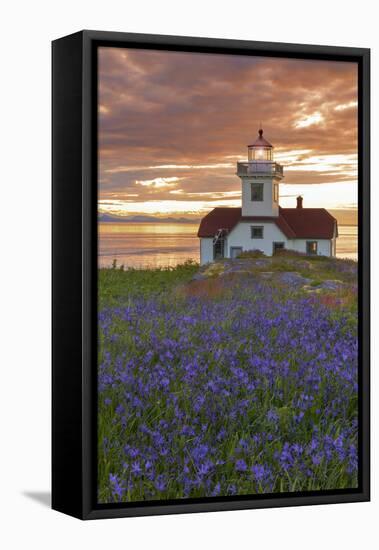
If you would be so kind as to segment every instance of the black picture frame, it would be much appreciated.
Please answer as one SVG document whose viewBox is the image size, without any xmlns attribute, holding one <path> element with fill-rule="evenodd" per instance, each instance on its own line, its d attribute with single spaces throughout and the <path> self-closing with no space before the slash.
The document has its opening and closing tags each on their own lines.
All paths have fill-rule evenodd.
<svg viewBox="0 0 379 550">
<path fill-rule="evenodd" d="M 52 139 L 53 222 L 52 361 L 52 508 L 81 519 L 89 519 L 228 510 L 366 501 L 370 499 L 370 243 L 370 49 L 169 36 L 93 31 L 85 30 L 52 42 Z M 97 322 L 96 318 L 97 290 L 96 278 L 97 266 L 97 47 L 109 46 L 151 49 L 326 60 L 353 61 L 358 63 L 359 86 L 358 101 L 359 126 L 358 137 L 359 265 L 358 272 L 359 306 L 359 489 L 263 495 L 104 505 L 96 503 L 96 393 Z"/>
</svg>

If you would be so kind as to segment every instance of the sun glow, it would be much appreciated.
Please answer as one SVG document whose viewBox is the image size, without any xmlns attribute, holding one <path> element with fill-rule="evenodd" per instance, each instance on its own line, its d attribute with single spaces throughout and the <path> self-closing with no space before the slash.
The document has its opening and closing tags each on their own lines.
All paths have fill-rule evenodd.
<svg viewBox="0 0 379 550">
<path fill-rule="evenodd" d="M 136 180 L 135 183 L 142 186 L 154 188 L 162 188 L 174 186 L 177 182 L 181 180 L 183 178 L 175 177 L 159 177 L 149 180 Z"/>
<path fill-rule="evenodd" d="M 322 114 L 318 111 L 314 113 L 303 118 L 299 120 L 294 123 L 294 127 L 297 129 L 305 128 L 310 126 L 319 124 L 324 121 L 324 118 Z"/>
<path fill-rule="evenodd" d="M 353 209 L 357 207 L 358 199 L 358 192 L 356 182 L 350 182 L 327 183 L 313 184 L 280 184 L 280 196 L 279 201 L 281 206 L 285 208 L 294 208 L 296 205 L 296 197 L 299 195 L 303 196 L 303 208 L 324 208 L 329 209 L 338 208 L 342 208 L 349 203 L 349 208 Z"/>
<path fill-rule="evenodd" d="M 219 199 L 226 198 L 224 199 L 233 198 L 240 198 L 240 190 L 232 191 L 221 191 L 199 192 L 187 192 L 182 189 L 175 189 L 168 192 L 174 195 L 180 195 L 188 197 L 209 197 L 215 199 Z"/>
<path fill-rule="evenodd" d="M 292 157 L 292 162 L 287 162 L 285 166 L 285 172 L 298 171 L 321 172 L 332 172 L 336 175 L 341 175 L 349 177 L 357 177 L 357 154 L 351 154 L 347 155 L 343 154 L 336 154 L 334 155 L 322 155 L 318 156 L 314 155 L 304 157 L 300 159 Z"/>
<path fill-rule="evenodd" d="M 358 103 L 357 101 L 350 101 L 350 102 L 343 104 L 337 105 L 335 108 L 336 111 L 344 111 L 344 110 L 353 108 L 357 107 Z"/>
</svg>

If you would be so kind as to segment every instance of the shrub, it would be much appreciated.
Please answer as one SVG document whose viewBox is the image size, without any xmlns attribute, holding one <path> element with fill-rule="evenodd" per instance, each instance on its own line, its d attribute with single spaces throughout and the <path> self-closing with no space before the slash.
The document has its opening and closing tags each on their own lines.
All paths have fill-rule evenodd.
<svg viewBox="0 0 379 550">
<path fill-rule="evenodd" d="M 238 256 L 238 258 L 246 259 L 255 258 L 260 258 L 265 257 L 265 255 L 262 250 L 257 249 L 253 249 L 255 250 L 250 250 L 241 252 Z"/>
<path fill-rule="evenodd" d="M 291 258 L 292 257 L 303 257 L 307 256 L 305 253 L 293 250 L 285 249 L 279 249 L 274 252 L 273 256 L 287 257 Z"/>
</svg>

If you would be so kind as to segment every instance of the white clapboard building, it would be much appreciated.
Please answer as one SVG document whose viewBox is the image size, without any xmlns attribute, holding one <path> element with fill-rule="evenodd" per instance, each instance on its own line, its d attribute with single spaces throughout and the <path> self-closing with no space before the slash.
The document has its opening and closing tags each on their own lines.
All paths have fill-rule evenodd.
<svg viewBox="0 0 379 550">
<path fill-rule="evenodd" d="M 302 196 L 297 197 L 296 208 L 282 208 L 279 203 L 280 193 L 280 183 L 283 177 L 283 166 L 274 161 L 273 147 L 263 136 L 263 130 L 260 128 L 258 137 L 254 143 L 248 146 L 248 161 L 237 163 L 237 175 L 241 178 L 242 190 L 242 207 L 218 207 L 209 212 L 201 221 L 198 232 L 200 243 L 200 260 L 202 265 L 220 258 L 236 258 L 242 251 L 261 250 L 267 255 L 272 255 L 276 250 L 284 248 L 314 255 L 336 256 L 336 239 L 338 235 L 337 221 L 325 208 L 304 208 Z"/>
</svg>

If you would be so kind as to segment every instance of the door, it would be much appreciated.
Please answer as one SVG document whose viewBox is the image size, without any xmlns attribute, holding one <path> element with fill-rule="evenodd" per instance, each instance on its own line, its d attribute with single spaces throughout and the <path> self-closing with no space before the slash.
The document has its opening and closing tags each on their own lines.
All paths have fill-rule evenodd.
<svg viewBox="0 0 379 550">
<path fill-rule="evenodd" d="M 220 237 L 219 237 L 213 245 L 213 254 L 214 260 L 220 259 L 224 258 L 224 238 Z"/>
<path fill-rule="evenodd" d="M 237 258 L 242 252 L 243 251 L 242 247 L 231 247 L 230 250 L 230 258 L 233 259 Z"/>
<path fill-rule="evenodd" d="M 277 250 L 282 250 L 286 247 L 285 246 L 284 242 L 273 242 L 273 254 L 275 254 Z"/>
</svg>

